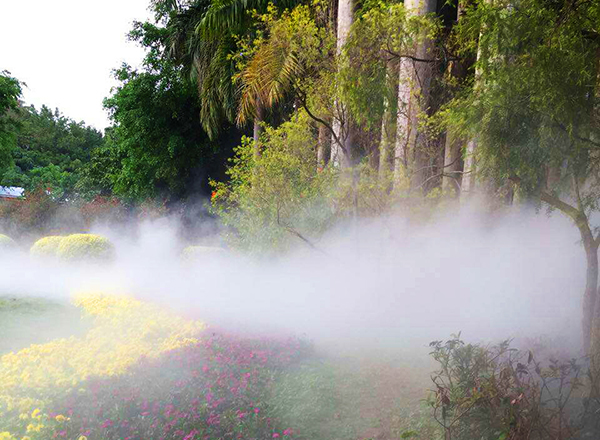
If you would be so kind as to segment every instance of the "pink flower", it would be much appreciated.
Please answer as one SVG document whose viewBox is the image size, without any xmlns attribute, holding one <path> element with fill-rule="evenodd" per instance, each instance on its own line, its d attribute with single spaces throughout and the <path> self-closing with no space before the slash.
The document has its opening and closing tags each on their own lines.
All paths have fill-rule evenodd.
<svg viewBox="0 0 600 440">
<path fill-rule="evenodd" d="M 260 410 L 259 408 L 254 408 L 254 413 L 257 414 L 261 411 Z"/>
<path fill-rule="evenodd" d="M 278 438 L 281 436 L 277 433 L 275 433 L 271 436 L 274 438 Z"/>
<path fill-rule="evenodd" d="M 194 429 L 185 437 L 184 438 L 183 440 L 193 440 L 196 435 L 198 432 L 198 431 Z"/>
<path fill-rule="evenodd" d="M 290 435 L 289 436 L 293 435 L 293 430 L 288 428 L 283 431 L 283 435 L 286 436 Z"/>
</svg>

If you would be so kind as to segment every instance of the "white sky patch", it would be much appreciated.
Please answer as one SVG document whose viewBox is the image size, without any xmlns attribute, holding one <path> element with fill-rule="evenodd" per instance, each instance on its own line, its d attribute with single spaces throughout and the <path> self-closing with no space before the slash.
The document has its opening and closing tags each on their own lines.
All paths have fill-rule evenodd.
<svg viewBox="0 0 600 440">
<path fill-rule="evenodd" d="M 126 34 L 131 30 L 133 21 L 144 21 L 153 15 L 148 11 L 149 0 L 61 0 L 50 2 L 46 0 L 20 0 L 16 1 L 2 1 L 2 14 L 0 18 L 0 70 L 8 70 L 18 79 L 27 83 L 23 96 L 25 102 L 39 108 L 44 104 L 54 110 L 57 106 L 64 115 L 102 130 L 109 125 L 108 115 L 102 107 L 103 98 L 109 95 L 111 87 L 117 85 L 111 74 L 112 69 L 118 68 L 124 62 L 137 67 L 141 62 L 144 54 L 143 49 L 126 38 Z"/>
</svg>

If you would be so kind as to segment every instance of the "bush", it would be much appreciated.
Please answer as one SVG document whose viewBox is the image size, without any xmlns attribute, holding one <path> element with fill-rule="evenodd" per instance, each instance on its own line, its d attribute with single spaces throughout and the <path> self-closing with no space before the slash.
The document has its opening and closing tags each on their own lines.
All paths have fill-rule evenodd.
<svg viewBox="0 0 600 440">
<path fill-rule="evenodd" d="M 65 237 L 59 236 L 47 236 L 49 237 L 44 237 L 36 241 L 30 249 L 30 255 L 37 257 L 56 257 L 58 254 L 58 249 L 60 244 Z"/>
<path fill-rule="evenodd" d="M 9 237 L 3 234 L 0 234 L 0 251 L 12 249 L 16 248 L 16 243 Z"/>
<path fill-rule="evenodd" d="M 298 234 L 311 241 L 317 239 L 327 230 L 333 218 L 328 199 L 329 190 L 335 178 L 335 170 L 328 168 L 322 171 L 318 169 L 315 152 L 317 141 L 313 126 L 304 112 L 277 128 L 266 127 L 262 141 L 266 147 L 259 158 L 254 156 L 254 144 L 252 139 L 244 138 L 241 146 L 235 149 L 236 154 L 227 172 L 230 177 L 227 183 L 211 181 L 213 188 L 212 203 L 213 209 L 220 217 L 223 223 L 231 232 L 225 236 L 231 245 L 239 249 L 261 253 L 287 249 L 294 243 L 299 243 Z"/>
<path fill-rule="evenodd" d="M 113 259 L 115 252 L 113 244 L 107 238 L 92 234 L 74 234 L 62 239 L 58 247 L 57 255 L 62 259 L 66 261 L 109 261 Z"/>
<path fill-rule="evenodd" d="M 476 344 L 465 344 L 457 335 L 448 342 L 435 341 L 430 344 L 433 350 L 431 354 L 441 367 L 431 376 L 436 389 L 429 401 L 434 417 L 446 432 L 446 437 L 455 440 L 527 440 L 542 439 L 567 440 L 582 438 L 598 438 L 597 414 L 598 402 L 581 397 L 585 392 L 585 361 L 580 362 L 575 359 L 566 361 L 550 360 L 545 367 L 534 359 L 532 351 L 524 352 L 510 347 L 510 340 L 494 346 L 484 346 Z"/>
</svg>

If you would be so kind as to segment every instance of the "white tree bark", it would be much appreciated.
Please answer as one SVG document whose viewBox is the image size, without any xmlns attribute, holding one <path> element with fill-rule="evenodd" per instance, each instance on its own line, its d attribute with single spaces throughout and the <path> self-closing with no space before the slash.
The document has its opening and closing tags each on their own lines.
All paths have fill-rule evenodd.
<svg viewBox="0 0 600 440">
<path fill-rule="evenodd" d="M 419 128 L 419 117 L 428 111 L 431 91 L 431 83 L 433 75 L 432 63 L 418 62 L 404 58 L 400 61 L 399 76 L 398 110 L 396 144 L 395 151 L 395 172 L 397 180 L 409 177 L 411 188 L 421 188 L 425 180 L 428 170 L 428 156 L 426 140 Z M 405 7 L 410 15 L 423 15 L 435 12 L 437 7 L 437 0 L 405 0 Z M 415 49 L 415 58 L 430 59 L 432 55 L 433 42 L 429 40 L 424 40 Z"/>
<path fill-rule="evenodd" d="M 384 178 L 391 171 L 392 163 L 391 159 L 396 137 L 396 128 L 397 118 L 394 110 L 396 106 L 390 102 L 390 96 L 398 96 L 398 76 L 397 63 L 390 61 L 386 67 L 386 75 L 387 87 L 389 92 L 384 99 L 384 112 L 382 121 L 380 147 L 379 148 L 379 174 L 380 178 Z"/>
<path fill-rule="evenodd" d="M 464 144 L 463 140 L 456 136 L 451 129 L 446 134 L 445 150 L 443 176 L 443 180 L 442 187 L 444 191 L 454 195 L 455 198 L 459 196 L 463 180 L 462 173 L 464 164 L 462 155 Z"/>
<path fill-rule="evenodd" d="M 350 125 L 350 120 L 345 107 L 342 102 L 336 102 L 336 116 L 333 125 L 333 130 L 340 141 L 342 145 L 335 141 L 335 137 L 332 138 L 330 163 L 335 166 L 348 167 L 352 165 L 352 147 L 353 139 Z M 338 0 L 337 33 L 337 56 L 340 61 L 342 58 L 342 52 L 347 40 L 354 18 L 354 0 Z"/>
<path fill-rule="evenodd" d="M 444 161 L 442 187 L 444 192 L 452 194 L 456 197 L 460 197 L 463 178 L 462 173 L 464 169 L 463 150 L 465 146 L 465 141 L 456 135 L 454 131 L 451 129 L 446 132 L 446 140 L 444 150 Z M 461 79 L 465 77 L 467 68 L 464 61 L 458 60 L 452 62 L 450 72 L 453 77 Z M 460 0 L 457 6 L 457 23 L 459 22 L 464 11 L 464 6 Z"/>
</svg>

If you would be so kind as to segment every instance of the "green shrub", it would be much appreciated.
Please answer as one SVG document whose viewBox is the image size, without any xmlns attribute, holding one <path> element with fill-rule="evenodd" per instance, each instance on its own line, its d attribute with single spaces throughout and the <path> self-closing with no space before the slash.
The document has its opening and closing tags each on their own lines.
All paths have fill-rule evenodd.
<svg viewBox="0 0 600 440">
<path fill-rule="evenodd" d="M 544 439 L 573 440 L 581 438 L 598 438 L 598 428 L 590 419 L 597 421 L 598 402 L 589 398 L 583 406 L 581 396 L 585 391 L 585 361 L 551 359 L 546 363 L 538 362 L 531 351 L 520 351 L 510 347 L 510 340 L 494 346 L 463 343 L 459 335 L 445 342 L 435 341 L 430 344 L 432 356 L 441 368 L 432 375 L 435 390 L 429 401 L 434 417 L 444 430 L 447 438 L 455 440 L 540 440 Z"/>
<path fill-rule="evenodd" d="M 0 251 L 12 249 L 16 248 L 16 244 L 14 240 L 7 236 L 3 234 L 0 234 Z"/>
<path fill-rule="evenodd" d="M 261 143 L 265 146 L 260 157 L 253 156 L 254 144 L 252 139 L 244 138 L 241 146 L 236 149 L 236 154 L 227 172 L 230 177 L 228 182 L 211 182 L 214 189 L 212 203 L 214 209 L 230 232 L 226 237 L 232 246 L 247 251 L 262 253 L 286 250 L 292 244 L 299 242 L 298 234 L 312 241 L 318 239 L 330 224 L 332 217 L 328 196 L 336 171 L 329 167 L 322 171 L 318 169 L 315 152 L 317 141 L 313 126 L 305 114 L 299 113 L 278 128 L 266 127 Z"/>
<path fill-rule="evenodd" d="M 107 238 L 92 234 L 75 234 L 63 238 L 58 247 L 57 255 L 65 261 L 109 261 L 113 259 L 115 252 L 113 244 Z"/>
<path fill-rule="evenodd" d="M 36 241 L 30 249 L 30 255 L 37 257 L 56 257 L 58 253 L 58 249 L 60 244 L 65 237 L 59 236 L 47 236 L 49 237 L 44 237 Z"/>
</svg>

